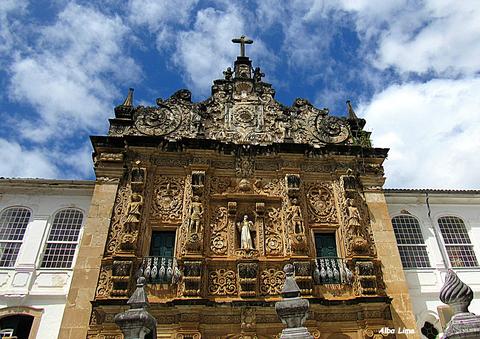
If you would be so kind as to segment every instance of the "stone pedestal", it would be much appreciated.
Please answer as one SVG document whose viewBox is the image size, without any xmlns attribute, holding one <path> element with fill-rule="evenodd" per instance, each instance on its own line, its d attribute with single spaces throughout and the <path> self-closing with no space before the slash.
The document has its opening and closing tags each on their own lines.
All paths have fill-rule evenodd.
<svg viewBox="0 0 480 339">
<path fill-rule="evenodd" d="M 440 300 L 450 306 L 453 312 L 453 316 L 448 324 L 443 337 L 445 339 L 455 339 L 459 338 L 466 339 L 473 339 L 480 338 L 480 317 L 468 311 L 468 307 L 473 299 L 473 292 L 470 287 L 461 281 L 453 270 L 449 270 L 446 277 L 445 283 L 440 292 Z"/>
<path fill-rule="evenodd" d="M 308 315 L 309 304 L 308 300 L 300 298 L 300 290 L 294 278 L 294 265 L 288 264 L 283 268 L 286 275 L 285 285 L 282 290 L 282 296 L 284 300 L 277 302 L 275 306 L 276 311 L 282 322 L 287 328 L 283 330 L 280 339 L 313 339 L 313 337 L 303 325 Z"/>
</svg>

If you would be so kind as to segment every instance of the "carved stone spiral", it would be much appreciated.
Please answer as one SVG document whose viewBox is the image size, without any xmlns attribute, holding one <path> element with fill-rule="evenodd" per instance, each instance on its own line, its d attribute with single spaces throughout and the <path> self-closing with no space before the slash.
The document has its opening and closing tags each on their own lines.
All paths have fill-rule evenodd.
<svg viewBox="0 0 480 339">
<path fill-rule="evenodd" d="M 445 283 L 440 292 L 440 299 L 442 302 L 451 306 L 454 314 L 462 312 L 468 312 L 468 308 L 473 298 L 473 292 L 471 288 L 460 280 L 456 274 L 453 270 L 448 270 L 446 278 Z"/>
</svg>

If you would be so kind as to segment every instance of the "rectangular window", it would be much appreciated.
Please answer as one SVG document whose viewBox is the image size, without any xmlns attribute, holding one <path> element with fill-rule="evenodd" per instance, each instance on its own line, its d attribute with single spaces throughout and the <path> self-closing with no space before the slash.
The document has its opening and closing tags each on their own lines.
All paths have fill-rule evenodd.
<svg viewBox="0 0 480 339">
<path fill-rule="evenodd" d="M 73 262 L 78 242 L 83 220 L 83 214 L 81 211 L 73 209 L 65 209 L 56 213 L 53 221 L 47 241 L 41 264 L 41 268 L 70 268 Z"/>
<path fill-rule="evenodd" d="M 159 284 L 171 283 L 176 266 L 176 262 L 174 256 L 174 251 L 176 232 L 174 231 L 154 231 L 152 233 L 149 256 L 143 258 L 142 268 L 143 274 L 149 283 L 161 283 Z"/>
<path fill-rule="evenodd" d="M 345 267 L 341 258 L 337 258 L 337 253 L 335 233 L 315 233 L 316 261 L 316 271 L 317 279 L 320 284 L 339 284 L 346 275 Z"/>
<path fill-rule="evenodd" d="M 476 267 L 479 265 L 465 225 L 462 219 L 455 216 L 445 216 L 439 218 L 438 221 L 439 226 L 445 245 L 450 262 L 452 267 Z"/>
</svg>

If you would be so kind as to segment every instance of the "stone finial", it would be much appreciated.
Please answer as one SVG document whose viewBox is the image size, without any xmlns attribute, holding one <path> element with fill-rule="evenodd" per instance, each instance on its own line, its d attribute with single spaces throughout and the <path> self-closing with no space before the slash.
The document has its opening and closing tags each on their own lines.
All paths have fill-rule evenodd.
<svg viewBox="0 0 480 339">
<path fill-rule="evenodd" d="M 480 338 L 480 317 L 468 311 L 468 307 L 473 299 L 473 292 L 470 287 L 460 280 L 453 270 L 448 270 L 445 283 L 440 292 L 440 300 L 451 307 L 453 315 L 445 330 L 443 338 L 446 339 L 469 339 Z"/>
<path fill-rule="evenodd" d="M 136 289 L 127 302 L 131 309 L 136 309 L 147 308 L 149 305 L 147 297 L 145 291 L 144 286 L 146 281 L 145 277 L 142 276 L 137 279 Z"/>
<path fill-rule="evenodd" d="M 134 90 L 133 88 L 129 88 L 129 92 L 128 92 L 127 96 L 122 104 L 122 106 L 128 107 L 132 107 L 133 105 L 133 94 Z"/>
<path fill-rule="evenodd" d="M 123 103 L 115 107 L 114 111 L 117 118 L 131 118 L 131 114 L 133 110 L 133 93 L 134 89 L 133 88 L 129 88 L 129 92 L 128 92 L 127 96 L 123 102 Z"/>
<path fill-rule="evenodd" d="M 468 308 L 473 298 L 473 292 L 471 288 L 460 280 L 456 274 L 453 270 L 448 270 L 446 277 L 445 282 L 440 292 L 440 300 L 444 303 L 449 305 L 452 309 L 454 315 L 458 313 L 464 313 L 468 312 Z"/>
<path fill-rule="evenodd" d="M 349 100 L 347 100 L 346 103 L 347 104 L 348 118 L 353 120 L 357 120 L 358 118 L 351 104 L 351 101 Z"/>
<path fill-rule="evenodd" d="M 146 309 L 149 305 L 144 287 L 146 279 L 140 276 L 137 280 L 137 285 L 136 289 L 126 304 L 130 305 L 130 309 L 122 313 L 117 314 L 114 319 L 115 323 L 120 327 L 125 339 L 144 339 L 145 335 L 151 332 L 153 333 L 153 338 L 156 339 L 156 329 L 157 321 Z"/>
<path fill-rule="evenodd" d="M 282 331 L 280 339 L 287 339 L 291 338 L 302 339 L 311 339 L 313 337 L 303 325 L 308 315 L 309 304 L 308 300 L 300 298 L 300 290 L 294 278 L 294 267 L 291 263 L 284 266 L 284 271 L 286 275 L 285 283 L 281 293 L 283 300 L 276 303 L 275 308 L 276 311 L 283 324 L 288 327 Z"/>
</svg>

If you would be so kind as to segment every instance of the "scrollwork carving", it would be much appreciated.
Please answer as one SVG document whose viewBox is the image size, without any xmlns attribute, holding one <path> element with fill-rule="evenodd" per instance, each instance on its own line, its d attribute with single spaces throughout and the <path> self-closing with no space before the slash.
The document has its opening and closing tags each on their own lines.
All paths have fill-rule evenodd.
<svg viewBox="0 0 480 339">
<path fill-rule="evenodd" d="M 267 255 L 281 255 L 283 251 L 283 243 L 281 215 L 280 209 L 271 207 L 267 211 L 267 218 L 265 226 L 265 250 Z"/>
<path fill-rule="evenodd" d="M 279 295 L 283 287 L 285 279 L 285 273 L 281 270 L 279 270 L 273 268 L 262 271 L 260 279 L 260 293 L 263 295 Z"/>
<path fill-rule="evenodd" d="M 96 298 L 109 298 L 113 287 L 112 274 L 112 266 L 110 265 L 102 265 L 100 271 L 99 278 L 97 286 L 96 294 Z"/>
<path fill-rule="evenodd" d="M 215 295 L 232 295 L 237 293 L 236 275 L 233 270 L 223 269 L 219 269 L 210 272 L 209 277 L 209 287 L 208 289 L 210 294 Z"/>
<path fill-rule="evenodd" d="M 184 179 L 176 177 L 165 177 L 157 177 L 154 182 L 154 195 L 152 201 L 152 217 L 160 219 L 161 221 L 170 222 L 177 222 L 181 220 L 182 214 L 183 201 Z"/>
<path fill-rule="evenodd" d="M 338 223 L 338 218 L 336 210 L 333 191 L 331 185 L 323 183 L 316 183 L 312 184 L 309 184 L 306 190 L 307 203 L 308 207 L 309 215 L 311 222 L 316 223 Z"/>
<path fill-rule="evenodd" d="M 227 237 L 228 215 L 227 208 L 223 207 L 217 207 L 214 212 L 212 216 L 212 221 L 210 225 L 212 231 L 210 243 L 210 249 L 214 254 L 221 255 L 225 255 L 227 252 Z"/>
<path fill-rule="evenodd" d="M 119 244 L 122 231 L 126 221 L 128 215 L 126 213 L 130 198 L 131 192 L 131 188 L 127 186 L 123 186 L 119 188 L 116 196 L 113 215 L 108 237 L 106 249 L 106 255 L 112 254 L 116 251 Z"/>
</svg>

